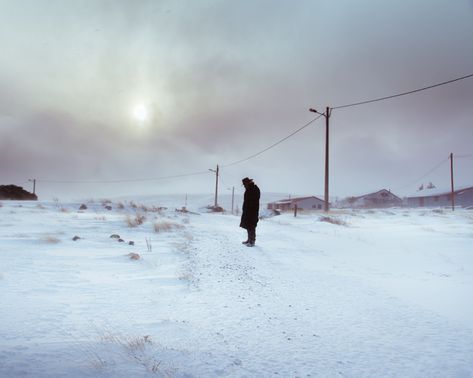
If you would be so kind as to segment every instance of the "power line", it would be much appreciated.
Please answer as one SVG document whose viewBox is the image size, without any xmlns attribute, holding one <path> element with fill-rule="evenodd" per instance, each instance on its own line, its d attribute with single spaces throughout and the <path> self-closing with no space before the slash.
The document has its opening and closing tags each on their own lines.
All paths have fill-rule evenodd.
<svg viewBox="0 0 473 378">
<path fill-rule="evenodd" d="M 468 78 L 473 77 L 473 73 L 468 75 L 464 76 L 454 79 L 446 81 L 432 85 L 409 91 L 396 94 L 379 98 L 368 100 L 337 106 L 331 109 L 339 109 L 356 106 L 381 101 L 398 97 L 411 94 L 430 89 L 444 85 L 463 80 Z"/>
<path fill-rule="evenodd" d="M 205 174 L 209 174 L 208 170 L 204 171 L 200 171 L 191 173 L 151 178 L 129 179 L 105 180 L 49 180 L 37 179 L 37 182 L 47 183 L 70 184 L 107 184 L 120 183 L 141 182 L 145 182 L 162 180 L 186 177 Z M 287 136 L 268 147 L 250 156 L 240 160 L 221 166 L 222 167 L 227 167 L 235 165 L 251 159 L 271 149 L 280 144 L 294 135 L 301 131 L 320 118 L 323 115 L 319 115 L 319 116 L 313 119 Z"/>
<path fill-rule="evenodd" d="M 37 179 L 37 182 L 48 183 L 73 184 L 98 184 L 121 183 L 140 182 L 164 180 L 178 178 L 193 176 L 205 174 L 209 174 L 209 171 L 200 171 L 191 173 L 175 175 L 157 177 L 153 178 L 129 179 L 107 180 L 49 180 Z"/>
<path fill-rule="evenodd" d="M 464 154 L 462 155 L 454 155 L 456 159 L 457 158 L 472 158 L 473 156 L 473 154 Z"/>
<path fill-rule="evenodd" d="M 436 170 L 441 166 L 447 161 L 451 158 L 450 157 L 446 157 L 448 158 L 444 159 L 433 168 L 430 170 L 425 174 L 415 180 L 412 181 L 408 184 L 404 186 L 396 188 L 395 190 L 401 190 L 407 187 L 417 183 L 424 178 L 428 176 Z"/>
<path fill-rule="evenodd" d="M 301 131 L 320 118 L 323 114 L 315 118 L 310 121 L 287 136 L 280 140 L 274 143 L 268 147 L 262 150 L 243 159 L 235 161 L 231 163 L 223 165 L 220 167 L 224 168 L 239 164 L 243 162 L 247 161 L 255 157 L 260 155 L 265 152 L 275 147 Z"/>
</svg>

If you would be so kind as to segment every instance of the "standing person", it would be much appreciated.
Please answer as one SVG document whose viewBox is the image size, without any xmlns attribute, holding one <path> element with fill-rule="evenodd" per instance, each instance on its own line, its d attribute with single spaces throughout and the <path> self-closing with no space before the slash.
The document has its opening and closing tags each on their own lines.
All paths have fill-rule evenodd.
<svg viewBox="0 0 473 378">
<path fill-rule="evenodd" d="M 247 240 L 241 243 L 249 247 L 253 247 L 255 245 L 256 233 L 256 227 L 258 222 L 259 216 L 259 207 L 260 191 L 257 185 L 253 181 L 247 177 L 241 180 L 245 188 L 244 198 L 240 227 L 247 229 L 248 236 Z"/>
</svg>

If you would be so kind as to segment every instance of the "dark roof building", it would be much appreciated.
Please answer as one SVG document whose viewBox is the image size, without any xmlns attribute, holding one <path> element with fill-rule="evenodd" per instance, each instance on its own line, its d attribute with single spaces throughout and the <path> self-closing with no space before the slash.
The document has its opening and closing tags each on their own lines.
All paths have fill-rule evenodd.
<svg viewBox="0 0 473 378">
<path fill-rule="evenodd" d="M 452 195 L 451 191 L 433 188 L 429 190 L 427 189 L 419 191 L 414 195 L 406 197 L 406 204 L 410 207 L 444 207 L 452 205 Z M 467 187 L 465 188 L 454 190 L 454 198 L 455 206 L 465 207 L 464 208 L 473 206 L 473 187 Z"/>
<path fill-rule="evenodd" d="M 402 199 L 395 195 L 391 191 L 384 189 L 379 190 L 379 191 L 371 193 L 356 197 L 349 197 L 342 201 L 341 204 L 342 207 L 360 208 L 381 208 L 402 206 Z"/>
</svg>

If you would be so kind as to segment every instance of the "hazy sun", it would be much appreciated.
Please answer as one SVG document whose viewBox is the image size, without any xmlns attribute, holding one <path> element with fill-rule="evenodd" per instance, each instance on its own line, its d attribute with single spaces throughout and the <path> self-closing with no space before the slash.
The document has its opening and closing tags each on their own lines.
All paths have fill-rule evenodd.
<svg viewBox="0 0 473 378">
<path fill-rule="evenodd" d="M 142 104 L 137 104 L 133 109 L 133 117 L 137 120 L 141 122 L 146 121 L 148 118 L 148 109 Z"/>
</svg>

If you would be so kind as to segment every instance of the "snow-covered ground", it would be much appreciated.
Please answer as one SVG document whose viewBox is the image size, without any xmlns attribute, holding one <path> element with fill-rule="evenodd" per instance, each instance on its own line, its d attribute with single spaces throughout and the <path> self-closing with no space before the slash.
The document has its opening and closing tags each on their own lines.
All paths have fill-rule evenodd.
<svg viewBox="0 0 473 378">
<path fill-rule="evenodd" d="M 192 213 L 175 212 L 183 206 L 184 198 L 169 197 L 154 200 L 154 207 L 166 205 L 167 209 L 152 208 L 152 200 L 146 201 L 147 209 L 114 202 L 108 211 L 101 202 L 87 203 L 87 209 L 79 211 L 80 203 L 2 201 L 0 209 L 0 377 L 145 377 L 149 376 L 194 377 L 473 377 L 473 211 L 423 210 L 334 211 L 325 219 L 323 213 L 301 214 L 296 218 L 287 214 L 261 220 L 257 230 L 257 246 L 249 249 L 241 244 L 247 234 L 238 228 L 239 217 L 229 214 L 211 214 L 197 210 L 213 200 L 193 197 L 188 205 Z M 129 253 L 139 253 L 140 260 L 129 259 Z M 124 242 L 111 237 L 118 233 Z"/>
</svg>

